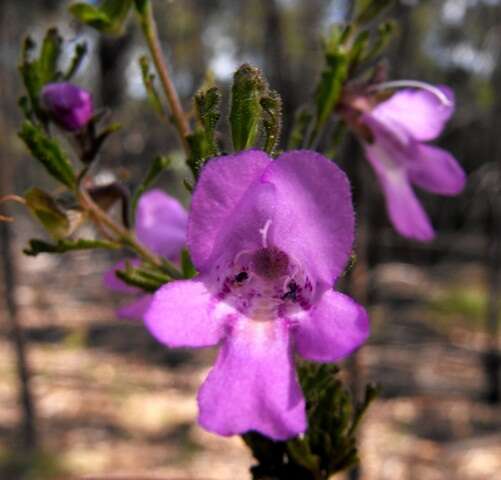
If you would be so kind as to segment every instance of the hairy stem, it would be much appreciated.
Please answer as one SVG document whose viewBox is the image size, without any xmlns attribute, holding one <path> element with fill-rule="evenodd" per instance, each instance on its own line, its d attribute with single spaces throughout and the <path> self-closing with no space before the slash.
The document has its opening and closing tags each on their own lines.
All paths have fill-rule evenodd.
<svg viewBox="0 0 501 480">
<path fill-rule="evenodd" d="M 143 12 L 139 13 L 140 23 L 156 69 L 170 108 L 174 124 L 178 132 L 184 150 L 188 155 L 190 150 L 186 138 L 190 133 L 190 127 L 185 113 L 183 109 L 172 80 L 161 48 L 151 2 L 147 2 Z"/>
</svg>

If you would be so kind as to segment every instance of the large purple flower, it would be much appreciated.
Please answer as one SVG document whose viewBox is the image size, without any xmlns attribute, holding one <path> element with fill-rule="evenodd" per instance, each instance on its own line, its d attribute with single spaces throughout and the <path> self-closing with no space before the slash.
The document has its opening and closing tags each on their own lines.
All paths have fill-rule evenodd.
<svg viewBox="0 0 501 480">
<path fill-rule="evenodd" d="M 431 87 L 425 90 L 405 89 L 398 92 L 369 112 L 364 113 L 361 119 L 372 132 L 373 142 L 365 145 L 366 156 L 374 169 L 385 194 L 387 208 L 392 222 L 397 231 L 404 236 L 424 241 L 433 238 L 434 232 L 429 219 L 412 189 L 411 183 L 430 192 L 445 195 L 455 195 L 463 189 L 465 181 L 465 173 L 451 154 L 445 150 L 423 143 L 438 137 L 454 110 L 454 97 L 452 91 L 445 86 Z"/>
<path fill-rule="evenodd" d="M 89 122 L 93 115 L 93 105 L 91 93 L 77 86 L 67 82 L 60 82 L 58 83 L 51 83 L 44 86 L 41 93 L 43 103 L 54 121 L 64 129 L 70 131 L 75 131 L 81 129 Z"/>
<path fill-rule="evenodd" d="M 136 236 L 139 241 L 154 252 L 171 260 L 178 261 L 182 247 L 186 244 L 187 212 L 177 200 L 160 190 L 154 189 L 142 195 L 137 206 L 135 229 Z M 135 301 L 119 309 L 117 313 L 120 318 L 142 318 L 149 307 L 153 296 L 150 294 L 146 294 L 139 289 L 128 285 L 123 282 L 116 276 L 115 271 L 125 269 L 125 261 L 121 261 L 104 274 L 104 282 L 107 287 L 117 292 L 136 295 Z M 133 265 L 138 265 L 141 261 L 133 259 L 129 262 Z"/>
<path fill-rule="evenodd" d="M 348 355 L 367 338 L 369 329 L 366 311 L 350 298 L 331 289 L 343 270 L 351 252 L 354 235 L 354 215 L 349 184 L 343 172 L 323 156 L 311 151 L 287 152 L 274 161 L 261 151 L 252 150 L 213 159 L 204 168 L 193 196 L 188 225 L 188 247 L 199 274 L 195 279 L 171 282 L 157 291 L 145 319 L 146 325 L 156 338 L 170 347 L 204 347 L 220 344 L 219 356 L 198 394 L 200 424 L 208 430 L 223 435 L 232 435 L 254 430 L 274 439 L 285 439 L 306 431 L 305 403 L 295 374 L 294 351 L 306 359 L 330 363 Z"/>
</svg>

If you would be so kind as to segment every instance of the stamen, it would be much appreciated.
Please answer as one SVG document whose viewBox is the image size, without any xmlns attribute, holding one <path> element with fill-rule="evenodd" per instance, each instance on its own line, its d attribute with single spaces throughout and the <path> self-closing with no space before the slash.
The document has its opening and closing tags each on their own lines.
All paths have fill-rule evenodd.
<svg viewBox="0 0 501 480">
<path fill-rule="evenodd" d="M 407 88 L 405 87 L 421 89 L 428 91 L 434 95 L 444 106 L 449 107 L 454 105 L 441 90 L 434 86 L 427 83 L 415 80 L 397 80 L 395 81 L 390 81 L 370 86 L 368 89 L 370 91 L 381 91 L 390 89 Z"/>
</svg>

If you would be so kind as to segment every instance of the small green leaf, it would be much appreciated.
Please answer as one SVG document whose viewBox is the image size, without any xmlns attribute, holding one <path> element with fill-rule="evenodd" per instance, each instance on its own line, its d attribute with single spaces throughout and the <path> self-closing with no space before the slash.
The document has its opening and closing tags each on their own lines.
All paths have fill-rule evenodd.
<svg viewBox="0 0 501 480">
<path fill-rule="evenodd" d="M 365 56 L 364 60 L 371 60 L 380 55 L 382 51 L 386 48 L 394 36 L 398 28 L 398 24 L 394 20 L 390 20 L 380 24 L 377 31 L 376 38 L 370 48 L 367 52 Z"/>
<path fill-rule="evenodd" d="M 244 150 L 253 146 L 259 132 L 259 128 L 262 118 L 262 108 L 260 102 L 263 95 L 267 89 L 267 85 L 260 70 L 245 63 L 235 72 L 233 81 L 230 114 L 230 122 L 234 151 Z"/>
<path fill-rule="evenodd" d="M 356 5 L 354 18 L 354 22 L 360 25 L 364 25 L 375 19 L 381 12 L 392 4 L 395 0 L 357 0 Z"/>
<path fill-rule="evenodd" d="M 76 45 L 72 59 L 70 65 L 68 69 L 64 75 L 64 80 L 69 80 L 75 75 L 79 68 L 88 50 L 87 43 L 85 42 L 81 42 Z"/>
<path fill-rule="evenodd" d="M 67 236 L 70 230 L 70 222 L 67 215 L 58 205 L 56 201 L 51 195 L 36 187 L 32 187 L 24 196 L 26 205 L 32 213 L 42 224 L 50 235 L 56 239 L 61 239 Z"/>
<path fill-rule="evenodd" d="M 35 158 L 37 158 L 51 176 L 71 189 L 75 188 L 76 182 L 76 178 L 72 167 L 66 155 L 55 140 L 46 135 L 42 128 L 33 124 L 32 122 L 25 120 L 19 133 L 20 138 L 22 139 Z"/>
<path fill-rule="evenodd" d="M 123 31 L 124 25 L 132 5 L 132 0 L 102 0 L 98 6 L 91 5 L 87 3 L 77 3 L 70 6 L 70 12 L 80 21 L 102 32 L 112 34 L 119 34 Z"/>
<path fill-rule="evenodd" d="M 158 156 L 154 158 L 154 159 L 141 183 L 139 184 L 134 193 L 131 200 L 131 207 L 132 217 L 135 218 L 135 212 L 140 196 L 158 179 L 159 175 L 163 172 L 170 166 L 171 162 L 170 157 L 164 156 Z"/>
<path fill-rule="evenodd" d="M 165 116 L 165 111 L 163 107 L 157 90 L 155 86 L 155 75 L 151 73 L 148 56 L 144 55 L 139 58 L 139 63 L 141 71 L 143 83 L 149 100 L 152 106 L 157 113 L 162 116 Z"/>
<path fill-rule="evenodd" d="M 29 242 L 29 246 L 23 250 L 23 253 L 29 256 L 36 256 L 41 253 L 60 254 L 76 250 L 87 250 L 100 248 L 107 249 L 116 249 L 121 248 L 121 245 L 116 243 L 103 240 L 80 239 L 76 240 L 59 240 L 57 243 L 53 244 L 37 239 L 31 239 Z"/>
<path fill-rule="evenodd" d="M 143 265 L 139 267 L 134 267 L 127 261 L 125 270 L 118 270 L 115 272 L 117 277 L 129 285 L 140 288 L 146 292 L 153 293 L 170 280 L 169 276 L 162 272 L 149 266 Z"/>
<path fill-rule="evenodd" d="M 58 71 L 58 63 L 62 48 L 63 40 L 56 28 L 50 28 L 47 32 L 44 38 L 38 60 L 38 69 L 40 80 L 42 85 L 59 80 L 61 77 L 61 72 Z"/>
<path fill-rule="evenodd" d="M 39 65 L 37 60 L 32 58 L 36 44 L 30 36 L 25 38 L 22 49 L 22 58 L 19 67 L 18 67 L 27 92 L 30 104 L 30 114 L 27 118 L 32 117 L 34 113 L 39 118 L 44 118 L 44 113 L 40 107 L 39 100 L 40 91 L 43 85 L 38 66 Z M 28 103 L 23 103 L 26 108 Z"/>
<path fill-rule="evenodd" d="M 369 40 L 370 36 L 368 30 L 363 30 L 357 34 L 357 35 L 349 52 L 348 59 L 350 71 L 354 70 L 360 62 L 362 60 L 366 57 Z"/>
<path fill-rule="evenodd" d="M 303 147 L 305 140 L 308 134 L 308 131 L 313 119 L 313 115 L 312 112 L 303 106 L 296 111 L 293 124 L 289 138 L 288 146 L 287 146 L 289 150 L 299 149 Z"/>
<path fill-rule="evenodd" d="M 268 154 L 273 155 L 280 138 L 280 134 L 282 126 L 282 101 L 278 92 L 272 90 L 265 96 L 261 100 L 261 105 L 264 113 L 263 120 L 263 126 L 265 133 L 265 142 L 264 149 Z"/>
</svg>

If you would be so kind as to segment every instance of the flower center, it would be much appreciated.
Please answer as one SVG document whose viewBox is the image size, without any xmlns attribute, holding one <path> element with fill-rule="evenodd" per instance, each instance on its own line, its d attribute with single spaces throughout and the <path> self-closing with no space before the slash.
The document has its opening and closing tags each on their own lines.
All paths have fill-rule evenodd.
<svg viewBox="0 0 501 480">
<path fill-rule="evenodd" d="M 310 309 L 313 287 L 311 282 L 305 273 L 295 261 L 284 252 L 276 247 L 270 246 L 251 251 L 240 252 L 226 268 L 221 268 L 222 274 L 217 277 L 219 288 L 218 298 L 253 320 L 272 320 L 302 310 Z"/>
</svg>

